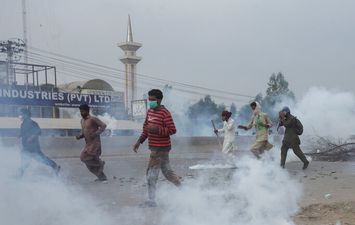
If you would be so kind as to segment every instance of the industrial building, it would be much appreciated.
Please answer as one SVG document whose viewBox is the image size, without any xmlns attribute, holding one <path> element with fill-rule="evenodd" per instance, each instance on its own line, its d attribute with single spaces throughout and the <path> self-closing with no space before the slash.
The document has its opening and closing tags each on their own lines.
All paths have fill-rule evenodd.
<svg viewBox="0 0 355 225">
<path fill-rule="evenodd" d="M 85 103 L 89 105 L 92 109 L 92 114 L 104 116 L 104 119 L 110 129 L 115 130 L 128 130 L 135 131 L 140 129 L 141 125 L 133 121 L 132 105 L 137 101 L 136 86 L 137 81 L 136 76 L 136 64 L 142 59 L 136 55 L 136 51 L 143 45 L 133 41 L 131 22 L 129 17 L 128 22 L 126 41 L 117 45 L 125 52 L 120 61 L 125 65 L 125 81 L 124 92 L 116 91 L 107 81 L 100 79 L 82 80 L 58 85 L 58 80 L 60 76 L 57 72 L 55 65 L 45 65 L 17 62 L 15 58 L 17 54 L 21 54 L 24 50 L 25 45 L 19 40 L 10 40 L 1 42 L 0 49 L 0 53 L 4 53 L 8 56 L 5 61 L 0 61 L 0 135 L 16 135 L 20 126 L 20 122 L 17 117 L 20 108 L 26 107 L 30 109 L 34 120 L 38 122 L 41 128 L 45 131 L 44 134 L 55 135 L 75 135 L 80 129 L 80 117 L 78 106 Z"/>
</svg>

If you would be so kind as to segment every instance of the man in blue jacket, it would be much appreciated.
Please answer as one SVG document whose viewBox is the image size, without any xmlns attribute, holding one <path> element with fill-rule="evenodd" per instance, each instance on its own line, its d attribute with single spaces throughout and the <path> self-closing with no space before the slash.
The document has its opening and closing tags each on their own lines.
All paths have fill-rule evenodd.
<svg viewBox="0 0 355 225">
<path fill-rule="evenodd" d="M 21 125 L 19 138 L 20 136 L 22 143 L 21 157 L 21 161 L 20 176 L 23 176 L 24 172 L 29 166 L 32 158 L 42 163 L 51 167 L 54 171 L 57 176 L 60 170 L 60 166 L 55 162 L 46 156 L 41 150 L 39 140 L 39 135 L 41 135 L 41 130 L 37 123 L 31 119 L 31 113 L 28 109 L 24 108 L 20 110 L 19 117 L 22 122 Z"/>
</svg>

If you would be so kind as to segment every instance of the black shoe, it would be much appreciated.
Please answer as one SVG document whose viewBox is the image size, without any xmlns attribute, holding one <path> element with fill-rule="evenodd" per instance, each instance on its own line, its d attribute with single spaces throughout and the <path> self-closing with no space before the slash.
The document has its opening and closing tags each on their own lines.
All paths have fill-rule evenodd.
<svg viewBox="0 0 355 225">
<path fill-rule="evenodd" d="M 280 166 L 283 170 L 285 167 L 285 165 L 281 164 Z"/>
<path fill-rule="evenodd" d="M 302 169 L 304 170 L 307 169 L 308 165 L 309 165 L 309 161 L 305 162 Z"/>
</svg>

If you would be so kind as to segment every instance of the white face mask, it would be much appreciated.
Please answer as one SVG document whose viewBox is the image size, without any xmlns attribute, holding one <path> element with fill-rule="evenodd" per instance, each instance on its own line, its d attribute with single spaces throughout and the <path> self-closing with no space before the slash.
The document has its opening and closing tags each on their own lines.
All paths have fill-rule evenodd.
<svg viewBox="0 0 355 225">
<path fill-rule="evenodd" d="M 23 115 L 19 115 L 18 117 L 20 120 L 21 121 L 25 120 L 24 119 Z"/>
<path fill-rule="evenodd" d="M 257 108 L 254 110 L 253 111 L 254 115 L 258 115 L 260 112 L 261 111 Z"/>
</svg>

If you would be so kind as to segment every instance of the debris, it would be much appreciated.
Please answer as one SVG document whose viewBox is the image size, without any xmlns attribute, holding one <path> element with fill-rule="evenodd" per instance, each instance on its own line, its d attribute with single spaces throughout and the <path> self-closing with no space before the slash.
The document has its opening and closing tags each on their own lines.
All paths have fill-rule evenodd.
<svg viewBox="0 0 355 225">
<path fill-rule="evenodd" d="M 345 141 L 343 140 L 331 140 L 330 138 L 320 137 L 319 136 L 315 139 L 312 139 L 310 144 L 312 151 L 308 153 L 306 153 L 306 155 L 311 156 L 316 160 L 327 161 L 346 161 L 350 160 L 355 159 L 355 142 L 350 142 L 350 140 Z"/>
<path fill-rule="evenodd" d="M 329 194 L 325 194 L 324 197 L 324 198 L 329 199 L 333 196 L 332 195 L 328 193 Z"/>
</svg>

